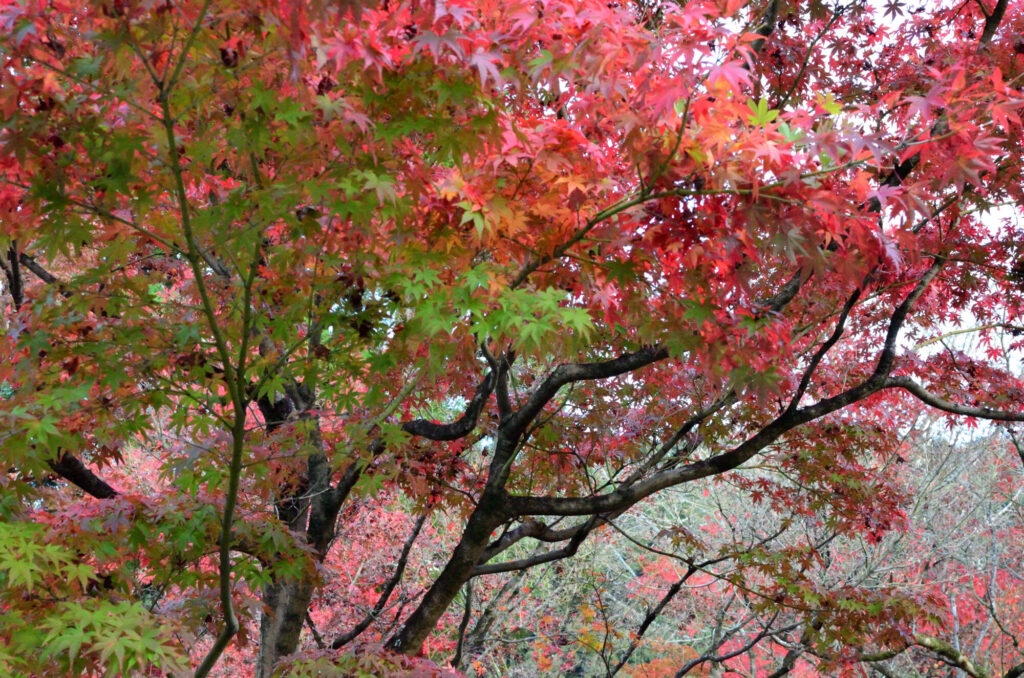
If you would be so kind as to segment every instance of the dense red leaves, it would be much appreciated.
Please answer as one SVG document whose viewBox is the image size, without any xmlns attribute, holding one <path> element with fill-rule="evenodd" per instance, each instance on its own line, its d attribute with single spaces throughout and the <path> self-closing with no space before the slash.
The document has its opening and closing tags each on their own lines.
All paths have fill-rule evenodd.
<svg viewBox="0 0 1024 678">
<path fill-rule="evenodd" d="M 899 2 L 885 8 L 770 2 L 607 3 L 602 1 L 369 3 L 147 2 L 114 0 L 90 3 L 0 2 L 0 242 L 5 250 L 5 338 L 0 346 L 0 387 L 12 437 L 0 456 L 14 497 L 43 492 L 43 505 L 2 506 L 5 515 L 47 526 L 55 543 L 104 554 L 94 565 L 124 577 L 124 591 L 161 582 L 164 614 L 194 654 L 205 650 L 202 628 L 216 632 L 213 550 L 236 436 L 244 432 L 234 588 L 243 630 L 231 660 L 242 663 L 257 629 L 260 591 L 276 578 L 297 577 L 323 585 L 310 615 L 315 626 L 350 627 L 374 600 L 391 552 L 401 550 L 402 510 L 450 515 L 453 540 L 496 474 L 512 469 L 501 491 L 545 497 L 588 496 L 736 448 L 787 417 L 851 392 L 850 400 L 760 448 L 765 472 L 731 480 L 748 500 L 874 546 L 906 525 L 907 494 L 898 474 L 901 430 L 916 412 L 902 391 L 851 391 L 889 376 L 912 377 L 951 406 L 1019 412 L 1023 385 L 1014 372 L 1024 295 L 1021 223 L 999 206 L 1021 203 L 1021 5 L 1009 2 L 998 33 L 989 33 L 983 3 L 940 3 L 905 14 Z M 523 429 L 514 465 L 490 469 L 487 451 L 508 421 L 490 399 L 469 435 L 453 441 L 408 440 L 405 421 L 457 419 L 496 357 L 517 359 L 504 387 L 514 408 L 525 404 L 556 364 L 606 360 L 644 346 L 664 346 L 669 359 L 617 379 L 581 382 L 563 390 Z M 928 619 L 928 593 L 885 607 L 887 591 L 818 587 L 805 576 L 819 554 L 790 545 L 751 554 L 747 566 L 775 608 L 812 609 L 828 643 L 854 642 L 834 630 L 845 622 L 866 638 L 882 616 Z M 385 531 L 367 528 L 368 508 L 341 512 L 343 549 L 318 551 L 288 511 L 309 498 L 309 461 L 321 452 L 332 483 L 357 468 L 353 498 L 404 491 Z M 98 503 L 39 486 L 61 453 L 79 454 L 123 492 Z M 722 397 L 729 404 L 702 417 L 681 446 L 650 456 L 690 416 Z M 412 584 L 395 595 L 410 604 L 431 584 L 424 556 Z M 957 327 L 981 342 L 969 355 L 943 343 Z M 445 631 L 426 646 L 443 662 L 455 648 Z M 409 666 L 370 647 L 353 660 Z M 900 642 L 889 625 L 872 637 L 881 647 Z M 400 607 L 391 628 L 374 619 L 374 643 L 399 623 Z M 437 570 L 452 544 L 439 538 Z M 848 647 L 828 661 L 850 661 Z"/>
</svg>

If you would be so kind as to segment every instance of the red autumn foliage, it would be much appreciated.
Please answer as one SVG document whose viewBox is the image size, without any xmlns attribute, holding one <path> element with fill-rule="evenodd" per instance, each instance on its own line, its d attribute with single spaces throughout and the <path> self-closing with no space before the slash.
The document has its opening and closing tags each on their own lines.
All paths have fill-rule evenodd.
<svg viewBox="0 0 1024 678">
<path fill-rule="evenodd" d="M 603 0 L 260 2 L 0 0 L 0 211 L 4 304 L 0 362 L 2 441 L 0 670 L 14 674 L 154 673 L 435 675 L 487 669 L 500 607 L 521 604 L 516 632 L 540 671 L 584 672 L 584 651 L 605 671 L 695 672 L 742 656 L 756 675 L 798 670 L 843 671 L 916 653 L 973 675 L 1020 675 L 1018 632 L 1003 609 L 1018 609 L 1014 563 L 917 562 L 886 581 L 831 572 L 831 541 L 884 553 L 890 538 L 913 530 L 915 486 L 905 436 L 926 407 L 972 426 L 995 420 L 1011 440 L 1024 414 L 1016 357 L 1022 346 L 1021 106 L 1023 4 L 1001 0 L 925 4 L 767 0 L 609 3 Z M 668 495 L 726 487 L 737 499 L 693 525 L 680 514 L 660 532 L 679 587 L 642 617 L 633 635 L 611 623 L 615 605 L 606 573 L 592 573 L 579 625 L 550 611 L 532 619 L 525 574 L 566 562 Z M 659 616 L 721 610 L 714 642 L 637 657 L 645 633 Z M 998 643 L 979 631 L 972 655 L 944 638 L 951 622 L 1001 628 Z M 1000 485 L 981 498 L 1018 508 L 1017 489 Z M 999 523 L 1008 542 L 1020 542 L 1016 525 Z"/>
</svg>

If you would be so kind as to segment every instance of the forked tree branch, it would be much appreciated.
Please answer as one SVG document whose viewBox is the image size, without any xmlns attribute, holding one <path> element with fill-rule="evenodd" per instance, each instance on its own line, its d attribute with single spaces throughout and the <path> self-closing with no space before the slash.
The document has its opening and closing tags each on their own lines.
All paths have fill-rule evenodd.
<svg viewBox="0 0 1024 678">
<path fill-rule="evenodd" d="M 604 379 L 635 371 L 641 368 L 669 357 L 668 349 L 660 346 L 647 346 L 636 351 L 625 353 L 615 359 L 591 363 L 562 364 L 555 368 L 534 391 L 526 402 L 510 419 L 507 425 L 511 437 L 517 436 L 536 418 L 562 387 L 568 384 L 581 381 Z"/>
<path fill-rule="evenodd" d="M 634 634 L 631 634 L 631 640 L 629 646 L 612 669 L 609 671 L 608 678 L 612 678 L 627 664 L 639 645 L 649 627 L 661 614 L 664 609 L 680 591 L 687 580 L 698 570 L 691 564 L 679 579 L 671 586 L 654 607 L 648 609 L 647 613 Z"/>
<path fill-rule="evenodd" d="M 723 473 L 741 465 L 791 430 L 871 396 L 886 387 L 887 378 L 895 360 L 897 338 L 913 306 L 940 270 L 942 262 L 936 261 L 930 266 L 911 291 L 895 309 L 890 319 L 885 341 L 873 373 L 861 383 L 813 405 L 784 412 L 744 442 L 727 452 L 682 466 L 666 470 L 628 486 L 622 486 L 609 493 L 584 497 L 558 497 L 514 496 L 508 497 L 512 515 L 591 515 L 623 510 L 660 490 L 687 482 Z"/>
<path fill-rule="evenodd" d="M 331 644 L 331 649 L 339 649 L 360 635 L 378 618 L 385 607 L 390 597 L 404 573 L 413 544 L 418 536 L 429 514 L 425 511 L 417 520 L 404 544 L 395 568 L 394 572 L 383 588 L 373 609 L 351 630 L 335 639 Z"/>
<path fill-rule="evenodd" d="M 582 525 L 576 528 L 575 532 L 564 547 L 532 555 L 525 558 L 493 564 L 485 564 L 474 567 L 471 572 L 470 577 L 528 569 L 540 564 L 557 561 L 575 555 L 580 546 L 593 529 L 604 522 L 600 517 L 594 516 Z"/>
<path fill-rule="evenodd" d="M 985 21 L 983 30 L 979 43 L 984 45 L 990 42 L 995 35 L 1003 18 L 1008 5 L 1008 0 L 999 0 L 991 12 L 985 13 Z"/>
<path fill-rule="evenodd" d="M 774 630 L 770 628 L 779 614 L 777 610 L 757 634 L 743 645 L 732 651 L 717 655 L 706 654 L 691 660 L 677 671 L 674 678 L 681 678 L 694 669 L 704 663 L 711 662 L 721 663 L 746 653 L 768 636 L 773 636 L 794 629 L 797 625 L 790 625 Z M 727 635 L 722 640 L 722 644 L 731 637 Z"/>
<path fill-rule="evenodd" d="M 800 400 L 806 391 L 819 364 L 826 354 L 840 339 L 844 331 L 846 322 L 854 306 L 860 297 L 862 291 L 859 287 L 848 299 L 841 311 L 833 333 L 822 344 L 815 353 L 803 374 L 797 389 L 790 402 L 787 411 L 795 410 L 798 406 Z"/>
</svg>

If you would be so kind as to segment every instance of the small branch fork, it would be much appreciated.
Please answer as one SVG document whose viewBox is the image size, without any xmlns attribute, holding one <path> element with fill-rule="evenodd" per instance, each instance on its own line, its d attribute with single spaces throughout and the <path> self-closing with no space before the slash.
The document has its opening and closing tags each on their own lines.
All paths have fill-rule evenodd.
<svg viewBox="0 0 1024 678">
<path fill-rule="evenodd" d="M 384 586 L 373 609 L 354 627 L 349 631 L 337 637 L 330 645 L 331 649 L 339 649 L 361 635 L 380 615 L 385 608 L 391 595 L 403 576 L 412 547 L 422 528 L 429 514 L 425 512 L 418 518 L 404 544 L 395 567 L 395 571 Z"/>
</svg>

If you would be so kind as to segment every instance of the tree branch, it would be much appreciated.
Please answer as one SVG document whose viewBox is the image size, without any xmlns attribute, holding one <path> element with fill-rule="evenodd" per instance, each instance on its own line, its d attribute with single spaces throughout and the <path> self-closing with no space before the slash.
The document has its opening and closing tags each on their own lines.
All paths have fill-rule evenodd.
<svg viewBox="0 0 1024 678">
<path fill-rule="evenodd" d="M 902 647 L 870 653 L 859 654 L 856 661 L 871 663 L 886 661 L 895 657 L 907 651 L 910 645 Z"/>
<path fill-rule="evenodd" d="M 453 667 L 458 668 L 462 661 L 466 631 L 470 621 L 472 613 L 473 580 L 471 579 L 465 583 L 465 602 L 464 611 L 458 629 L 457 643 L 455 652 L 451 662 Z"/>
<path fill-rule="evenodd" d="M 481 351 L 487 360 L 493 372 L 498 374 L 495 391 L 498 409 L 499 420 L 503 421 L 512 414 L 513 410 L 508 381 L 509 372 L 516 357 L 515 352 L 508 350 L 496 358 L 484 343 L 481 347 Z"/>
<path fill-rule="evenodd" d="M 608 378 L 626 373 L 668 358 L 668 349 L 657 346 L 649 346 L 630 353 L 625 353 L 615 359 L 593 363 L 562 364 L 555 368 L 533 393 L 527 401 L 511 418 L 508 427 L 514 436 L 523 431 L 534 419 L 563 386 L 573 382 Z"/>
<path fill-rule="evenodd" d="M 755 33 L 762 36 L 751 43 L 751 48 L 754 53 L 759 53 L 762 49 L 766 38 L 770 36 L 774 31 L 776 26 L 780 0 L 771 0 L 766 12 L 755 32 Z"/>
<path fill-rule="evenodd" d="M 1024 662 L 1013 667 L 1006 672 L 1003 676 L 1003 678 L 1021 678 L 1024 674 Z"/>
<path fill-rule="evenodd" d="M 993 10 L 986 15 L 983 32 L 979 41 L 983 46 L 991 41 L 998 29 L 1008 5 L 1008 0 L 999 0 Z"/>
<path fill-rule="evenodd" d="M 608 674 L 608 678 L 613 678 L 626 664 L 639 646 L 641 640 L 652 623 L 662 612 L 667 605 L 679 592 L 684 584 L 697 570 L 693 565 L 689 565 L 685 573 L 668 590 L 654 607 L 650 608 L 639 626 L 636 633 L 632 635 L 630 644 L 622 656 Z"/>
<path fill-rule="evenodd" d="M 601 519 L 595 516 L 579 527 L 566 546 L 561 548 L 537 554 L 521 559 L 488 565 L 489 564 L 479 565 L 472 569 L 471 577 L 527 569 L 547 562 L 551 562 L 575 555 L 579 547 Z"/>
<path fill-rule="evenodd" d="M 774 672 L 767 678 L 781 678 L 789 673 L 795 665 L 797 659 L 811 647 L 811 640 L 814 633 L 822 628 L 823 622 L 819 619 L 814 619 L 811 623 L 807 625 L 802 633 L 798 644 L 790 649 L 784 657 L 781 667 Z"/>
<path fill-rule="evenodd" d="M 884 388 L 901 388 L 907 391 L 929 406 L 954 414 L 998 421 L 1005 421 L 1024 422 L 1024 413 L 1009 412 L 984 406 L 965 406 L 945 400 L 929 392 L 922 386 L 906 376 L 889 377 L 884 383 Z"/>
<path fill-rule="evenodd" d="M 315 625 L 315 624 L 307 610 L 305 617 L 306 623 L 313 637 L 315 643 L 319 649 L 325 649 L 326 646 L 321 635 Z"/>
<path fill-rule="evenodd" d="M 55 284 L 59 282 L 57 278 L 46 270 L 32 257 L 24 252 L 21 252 L 18 258 L 19 262 L 39 278 L 48 284 Z"/>
<path fill-rule="evenodd" d="M 759 304 L 772 313 L 778 313 L 784 309 L 795 297 L 806 280 L 803 275 L 803 271 L 797 271 L 779 290 L 774 297 L 760 301 Z"/>
<path fill-rule="evenodd" d="M 795 410 L 806 390 L 815 371 L 827 352 L 835 345 L 842 336 L 846 322 L 853 307 L 862 294 L 859 287 L 846 302 L 840 313 L 839 319 L 831 336 L 821 345 L 812 358 L 802 377 L 798 387 L 788 406 L 787 411 Z"/>
<path fill-rule="evenodd" d="M 118 495 L 117 491 L 84 465 L 81 460 L 67 452 L 60 452 L 56 459 L 48 462 L 51 469 L 61 477 L 75 485 L 91 496 L 100 499 L 108 499 Z"/>
<path fill-rule="evenodd" d="M 497 371 L 492 370 L 477 387 L 474 395 L 467 406 L 463 415 L 454 422 L 446 424 L 435 423 L 424 419 L 417 419 L 403 423 L 401 427 L 406 433 L 436 441 L 447 441 L 459 439 L 469 434 L 476 426 L 480 414 L 497 383 L 501 370 L 500 366 Z"/>
<path fill-rule="evenodd" d="M 7 256 L 7 262 L 0 256 L 0 264 L 5 274 L 15 310 L 20 309 L 24 302 L 24 295 L 23 282 L 20 270 L 20 264 L 16 242 L 12 242 L 8 249 Z"/>
<path fill-rule="evenodd" d="M 795 624 L 770 632 L 771 626 L 780 613 L 776 611 L 760 631 L 749 641 L 739 648 L 721 655 L 708 656 L 707 654 L 691 660 L 676 673 L 674 678 L 681 678 L 694 668 L 703 663 L 710 662 L 720 663 L 738 656 L 747 652 L 769 635 L 774 635 L 795 628 Z M 730 638 L 732 634 L 728 634 L 722 639 L 723 643 Z"/>
<path fill-rule="evenodd" d="M 513 515 L 584 515 L 613 512 L 627 508 L 660 490 L 680 484 L 723 473 L 733 469 L 750 459 L 789 430 L 847 406 L 880 390 L 884 382 L 873 377 L 858 385 L 814 405 L 793 411 L 785 412 L 738 446 L 727 452 L 709 458 L 666 470 L 628 486 L 622 486 L 609 493 L 585 497 L 560 497 L 510 496 L 507 503 Z"/>
<path fill-rule="evenodd" d="M 962 670 L 974 678 L 990 678 L 989 674 L 982 668 L 977 665 L 953 646 L 939 639 L 921 634 L 915 634 L 914 639 L 916 644 L 926 648 L 948 660 L 956 667 Z"/>
<path fill-rule="evenodd" d="M 781 110 L 784 109 L 796 91 L 805 73 L 815 49 L 817 45 L 843 13 L 844 8 L 837 4 L 836 8 L 832 16 L 822 29 L 809 44 L 805 55 L 802 60 L 797 74 L 791 86 L 779 101 L 775 107 Z"/>
<path fill-rule="evenodd" d="M 872 379 L 884 379 L 890 372 L 895 359 L 897 338 L 908 315 L 913 305 L 920 297 L 944 264 L 942 260 L 936 259 L 918 282 L 912 291 L 896 309 L 891 317 L 883 349 L 874 372 Z"/>
<path fill-rule="evenodd" d="M 585 527 L 586 523 L 558 530 L 554 530 L 542 522 L 532 519 L 528 519 L 519 526 L 502 534 L 500 538 L 492 542 L 487 547 L 479 559 L 484 564 L 526 537 L 531 537 L 542 542 L 557 542 L 567 540 L 575 536 Z"/>
<path fill-rule="evenodd" d="M 725 453 L 656 474 L 647 479 L 628 486 L 621 486 L 612 492 L 588 497 L 563 498 L 549 497 L 511 496 L 508 501 L 513 515 L 586 515 L 623 510 L 656 492 L 672 486 L 729 471 L 744 463 L 788 431 L 859 401 L 881 390 L 884 386 L 895 359 L 896 342 L 903 324 L 914 304 L 937 274 L 943 263 L 936 260 L 929 268 L 904 300 L 896 308 L 891 316 L 885 342 L 873 374 L 860 384 L 805 408 L 789 409 L 740 445 Z"/>
<path fill-rule="evenodd" d="M 335 639 L 331 644 L 331 649 L 339 649 L 360 635 L 379 617 L 392 593 L 403 575 L 411 549 L 428 516 L 427 511 L 418 518 L 404 544 L 396 565 L 396 569 L 386 584 L 372 610 L 351 630 Z"/>
</svg>

